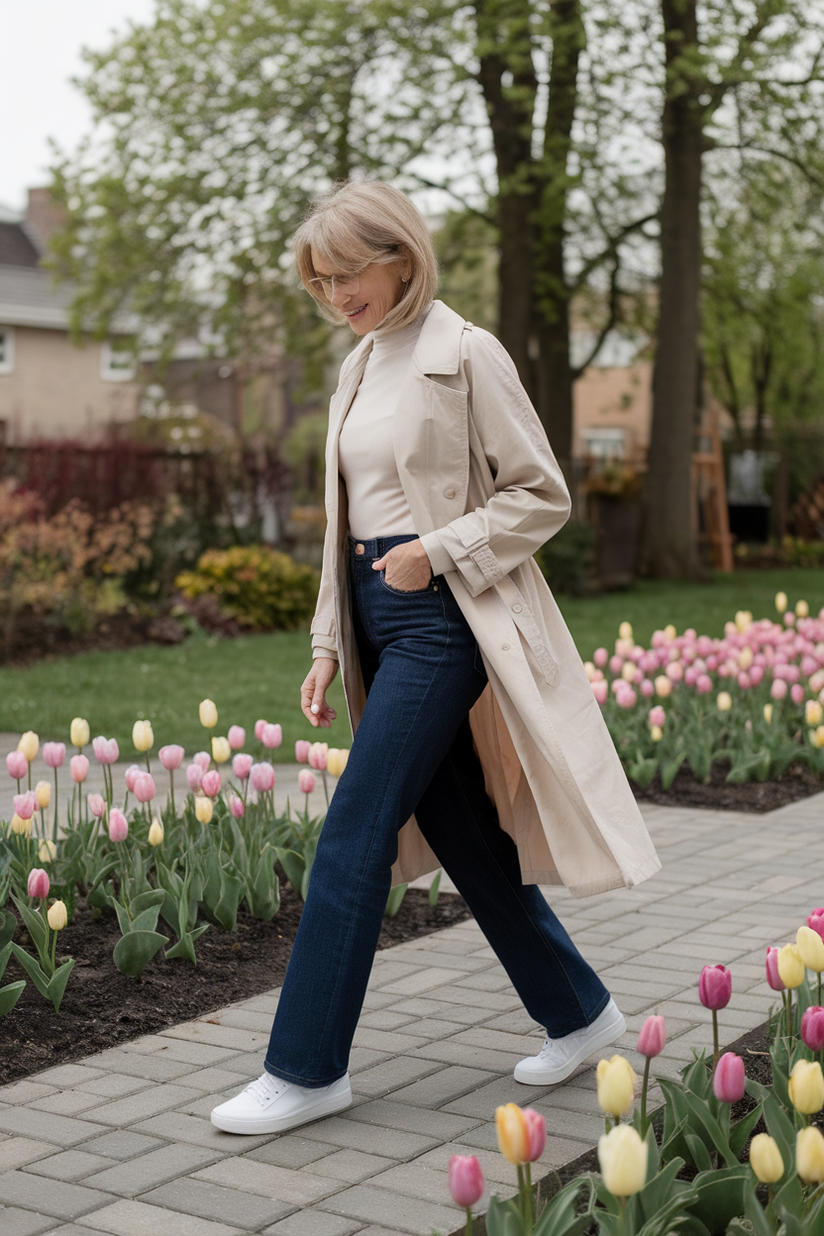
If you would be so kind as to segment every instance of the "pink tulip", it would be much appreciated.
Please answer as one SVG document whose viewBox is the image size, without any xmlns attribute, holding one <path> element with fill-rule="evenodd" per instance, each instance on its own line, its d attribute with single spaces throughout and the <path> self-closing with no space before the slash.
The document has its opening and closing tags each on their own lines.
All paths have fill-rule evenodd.
<svg viewBox="0 0 824 1236">
<path fill-rule="evenodd" d="M 308 761 L 309 753 L 312 743 L 307 740 L 297 740 L 295 744 L 295 758 L 298 763 L 305 763 Z"/>
<path fill-rule="evenodd" d="M 271 764 L 267 762 L 253 764 L 250 774 L 251 778 L 251 783 L 255 791 L 259 793 L 267 792 L 273 789 L 275 782 L 275 771 Z"/>
<path fill-rule="evenodd" d="M 824 908 L 818 908 L 813 910 L 807 918 L 807 925 L 814 930 L 824 939 Z"/>
<path fill-rule="evenodd" d="M 28 894 L 30 898 L 45 900 L 48 896 L 50 888 L 50 881 L 47 872 L 41 868 L 36 868 L 31 870 L 28 877 L 27 888 Z"/>
<path fill-rule="evenodd" d="M 800 1032 L 802 1039 L 808 1048 L 814 1052 L 820 1052 L 824 1047 L 824 1009 L 820 1006 L 809 1006 L 802 1016 Z"/>
<path fill-rule="evenodd" d="M 704 674 L 699 676 L 695 684 L 697 692 L 700 694 L 707 694 L 713 690 L 713 684 L 711 678 L 706 674 Z"/>
<path fill-rule="evenodd" d="M 64 743 L 60 742 L 48 742 L 43 745 L 42 752 L 42 756 L 45 763 L 48 767 L 53 769 L 62 767 L 65 761 L 66 751 L 66 747 Z"/>
<path fill-rule="evenodd" d="M 266 724 L 263 729 L 261 737 L 264 746 L 270 750 L 278 748 L 282 742 L 282 728 L 280 724 Z"/>
<path fill-rule="evenodd" d="M 326 743 L 316 742 L 311 745 L 308 760 L 309 765 L 317 771 L 321 771 L 325 769 L 327 764 L 328 744 Z"/>
<path fill-rule="evenodd" d="M 312 772 L 307 769 L 301 769 L 298 776 L 298 785 L 300 792 L 307 794 L 311 794 L 315 787 L 315 778 Z"/>
<path fill-rule="evenodd" d="M 657 1015 L 650 1015 L 640 1030 L 637 1047 L 638 1052 L 648 1058 L 653 1058 L 662 1052 L 666 1041 L 665 1020 L 663 1016 Z"/>
<path fill-rule="evenodd" d="M 639 689 L 642 696 L 646 698 L 651 698 L 655 692 L 654 682 L 648 678 L 643 678 L 639 686 Z"/>
<path fill-rule="evenodd" d="M 93 794 L 88 795 L 88 804 L 90 812 L 97 818 L 104 818 L 106 810 L 106 803 L 103 797 L 99 794 Z"/>
<path fill-rule="evenodd" d="M 658 705 L 651 708 L 648 717 L 648 724 L 651 726 L 656 726 L 663 728 L 666 718 L 665 710 L 662 706 Z"/>
<path fill-rule="evenodd" d="M 527 1127 L 528 1142 L 527 1147 L 527 1162 L 535 1162 L 544 1151 L 546 1140 L 546 1127 L 544 1117 L 534 1110 L 528 1108 L 523 1110 L 523 1114 Z"/>
<path fill-rule="evenodd" d="M 602 669 L 606 667 L 609 659 L 609 654 L 607 649 L 603 647 L 599 647 L 594 653 L 592 658 L 594 663 L 597 667 Z"/>
<path fill-rule="evenodd" d="M 637 700 L 637 695 L 631 688 L 627 687 L 626 689 L 616 692 L 616 702 L 618 706 L 624 709 L 631 709 L 635 704 Z"/>
<path fill-rule="evenodd" d="M 600 705 L 606 704 L 609 692 L 607 680 L 602 679 L 591 683 L 591 688 L 596 702 Z"/>
<path fill-rule="evenodd" d="M 194 793 L 198 792 L 201 788 L 203 772 L 199 764 L 193 763 L 186 768 L 186 773 L 188 788 Z"/>
<path fill-rule="evenodd" d="M 248 779 L 253 762 L 253 757 L 245 753 L 239 753 L 234 756 L 232 766 L 234 775 L 242 782 Z"/>
<path fill-rule="evenodd" d="M 141 770 L 140 766 L 136 764 L 131 764 L 126 770 L 124 776 L 125 781 L 128 791 L 132 793 L 134 792 L 137 777 L 141 774 Z"/>
<path fill-rule="evenodd" d="M 743 1059 L 734 1053 L 728 1052 L 720 1056 L 713 1075 L 713 1091 L 717 1100 L 731 1104 L 738 1102 L 744 1096 L 746 1079 Z"/>
<path fill-rule="evenodd" d="M 620 675 L 623 665 L 623 658 L 616 654 L 609 658 L 609 671 L 615 676 Z"/>
<path fill-rule="evenodd" d="M 147 772 L 142 772 L 135 778 L 134 791 L 135 796 L 140 803 L 146 803 L 152 800 L 156 794 L 156 787 L 153 777 Z"/>
<path fill-rule="evenodd" d="M 201 785 L 202 790 L 205 795 L 210 798 L 214 798 L 218 796 L 221 790 L 222 784 L 221 774 L 216 770 L 211 770 L 203 773 Z"/>
<path fill-rule="evenodd" d="M 237 725 L 232 725 L 228 731 L 228 741 L 231 749 L 237 751 L 241 749 L 245 743 L 246 737 L 246 733 L 244 728 Z"/>
<path fill-rule="evenodd" d="M 203 751 L 196 753 L 193 757 L 193 762 L 200 767 L 203 772 L 206 772 L 209 768 L 211 761 L 211 756 L 208 752 Z"/>
<path fill-rule="evenodd" d="M 15 750 L 9 753 L 6 758 L 7 768 L 10 775 L 13 779 L 20 780 L 27 775 L 28 762 L 23 752 Z"/>
<path fill-rule="evenodd" d="M 682 680 L 684 676 L 684 668 L 680 661 L 670 661 L 665 668 L 665 674 L 672 682 L 678 682 Z"/>
<path fill-rule="evenodd" d="M 742 670 L 739 673 L 737 677 L 737 683 L 740 689 L 747 690 L 752 686 L 752 681 L 750 676 L 747 672 Z"/>
<path fill-rule="evenodd" d="M 161 747 L 158 754 L 163 767 L 168 771 L 173 771 L 179 768 L 185 756 L 185 749 L 181 746 L 176 744 L 172 744 Z"/>
<path fill-rule="evenodd" d="M 766 975 L 768 983 L 771 989 L 775 991 L 781 991 L 786 990 L 785 985 L 781 979 L 778 969 L 778 957 L 779 949 L 774 946 L 768 946 L 766 956 Z"/>
<path fill-rule="evenodd" d="M 702 970 L 699 982 L 699 997 L 704 1007 L 716 1011 L 727 1006 L 731 997 L 732 979 L 730 971 L 722 965 L 705 966 Z"/>
<path fill-rule="evenodd" d="M 760 665 L 754 664 L 749 671 L 750 684 L 754 687 L 759 686 L 764 677 L 764 668 Z"/>
<path fill-rule="evenodd" d="M 23 820 L 27 820 L 31 819 L 38 807 L 37 798 L 35 791 L 27 791 L 21 794 L 14 795 L 13 801 L 16 814 Z"/>
<path fill-rule="evenodd" d="M 787 694 L 787 683 L 782 679 L 774 677 L 770 690 L 771 698 L 777 701 L 783 700 Z"/>
<path fill-rule="evenodd" d="M 84 754 L 79 754 L 71 757 L 70 764 L 71 776 L 74 781 L 79 784 L 85 782 L 89 769 L 89 760 Z"/>
<path fill-rule="evenodd" d="M 125 816 L 122 811 L 116 808 L 112 808 L 109 813 L 109 825 L 108 830 L 111 841 L 117 843 L 124 841 L 128 834 L 128 823 Z"/>
<path fill-rule="evenodd" d="M 257 741 L 262 741 L 263 729 L 268 724 L 266 720 L 260 719 L 256 721 L 254 728 L 254 735 Z"/>
<path fill-rule="evenodd" d="M 793 702 L 798 705 L 802 704 L 804 702 L 805 694 L 804 687 L 799 683 L 794 683 L 792 686 L 790 691 Z"/>
<path fill-rule="evenodd" d="M 448 1173 L 449 1189 L 455 1204 L 467 1210 L 479 1201 L 484 1191 L 484 1179 L 478 1159 L 474 1156 L 454 1155 L 450 1157 Z"/>
<path fill-rule="evenodd" d="M 245 807 L 242 799 L 239 796 L 235 795 L 230 798 L 229 804 L 230 812 L 235 819 L 242 818 L 245 814 Z"/>
<path fill-rule="evenodd" d="M 94 753 L 96 757 L 101 764 L 108 765 L 112 764 L 118 760 L 119 756 L 119 748 L 116 738 L 107 739 L 103 736 L 94 737 L 92 744 Z"/>
</svg>

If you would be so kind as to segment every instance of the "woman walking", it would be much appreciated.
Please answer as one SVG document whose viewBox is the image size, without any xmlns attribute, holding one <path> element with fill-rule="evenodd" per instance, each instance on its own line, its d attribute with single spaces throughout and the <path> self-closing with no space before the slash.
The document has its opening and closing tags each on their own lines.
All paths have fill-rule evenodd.
<svg viewBox="0 0 824 1236">
<path fill-rule="evenodd" d="M 295 238 L 297 273 L 328 319 L 348 323 L 361 342 L 345 360 L 330 410 L 326 481 L 327 529 L 320 594 L 312 629 L 313 665 L 302 687 L 302 710 L 315 727 L 327 728 L 336 717 L 325 696 L 340 667 L 355 741 L 322 830 L 305 906 L 277 1009 L 262 1076 L 212 1113 L 213 1125 L 235 1134 L 279 1132 L 342 1109 L 351 1102 L 348 1062 L 390 886 L 443 866 L 459 889 L 531 1015 L 548 1033 L 542 1051 L 515 1067 L 516 1081 L 539 1086 L 563 1081 L 586 1058 L 622 1035 L 625 1021 L 598 976 L 580 954 L 536 885 L 562 882 L 580 896 L 646 880 L 660 867 L 568 630 L 531 555 L 567 521 L 570 504 L 565 482 L 511 360 L 495 338 L 436 301 L 437 264 L 425 222 L 406 196 L 386 183 L 346 183 L 317 204 Z"/>
</svg>

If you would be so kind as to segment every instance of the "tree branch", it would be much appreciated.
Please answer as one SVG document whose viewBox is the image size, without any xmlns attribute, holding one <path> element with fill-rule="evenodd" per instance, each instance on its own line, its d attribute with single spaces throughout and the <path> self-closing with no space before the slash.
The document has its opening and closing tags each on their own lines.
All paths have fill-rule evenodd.
<svg viewBox="0 0 824 1236">
<path fill-rule="evenodd" d="M 618 247 L 633 233 L 645 225 L 658 219 L 660 213 L 656 211 L 625 225 L 616 235 L 608 237 L 606 247 L 597 255 L 585 263 L 578 275 L 571 285 L 571 289 L 573 293 L 580 289 L 589 275 L 611 257 L 615 257 Z"/>
<path fill-rule="evenodd" d="M 615 260 L 610 277 L 610 288 L 608 300 L 608 312 L 606 321 L 598 335 L 595 342 L 586 359 L 577 367 L 571 370 L 572 380 L 576 381 L 592 363 L 603 345 L 608 334 L 614 327 L 618 318 L 620 291 L 618 285 L 620 262 L 616 252 Z"/>
</svg>

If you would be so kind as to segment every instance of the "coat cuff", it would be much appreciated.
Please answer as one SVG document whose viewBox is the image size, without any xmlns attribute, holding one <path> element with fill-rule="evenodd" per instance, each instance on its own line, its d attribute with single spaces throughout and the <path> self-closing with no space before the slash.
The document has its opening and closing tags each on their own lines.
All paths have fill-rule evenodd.
<svg viewBox="0 0 824 1236">
<path fill-rule="evenodd" d="M 313 643 L 312 653 L 313 659 L 324 657 L 338 661 L 338 657 L 337 650 L 332 647 L 327 647 L 321 644 Z"/>
<path fill-rule="evenodd" d="M 424 535 L 420 539 L 422 545 L 426 552 L 430 562 L 433 575 L 441 575 L 456 569 L 455 563 L 443 545 L 437 530 Z"/>
</svg>

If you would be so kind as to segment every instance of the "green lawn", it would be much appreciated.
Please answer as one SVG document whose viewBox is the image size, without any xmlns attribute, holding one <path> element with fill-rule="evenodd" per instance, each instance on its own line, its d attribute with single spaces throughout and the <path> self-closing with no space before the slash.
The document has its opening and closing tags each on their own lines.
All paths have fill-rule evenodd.
<svg viewBox="0 0 824 1236">
<path fill-rule="evenodd" d="M 216 733 L 225 734 L 230 724 L 241 724 L 251 731 L 257 717 L 282 723 L 285 741 L 274 758 L 293 760 L 295 739 L 321 736 L 332 745 L 347 746 L 351 735 L 343 719 L 321 735 L 306 722 L 298 708 L 299 688 L 309 666 L 309 635 L 301 632 L 254 636 L 227 641 L 196 637 L 175 648 L 149 646 L 126 652 L 91 653 L 45 661 L 29 669 L 0 669 L 0 731 L 36 730 L 45 739 L 67 740 L 71 718 L 85 715 L 94 734 L 116 737 L 125 756 L 132 753 L 131 728 L 135 718 L 151 718 L 157 746 L 178 741 L 191 753 L 205 746 L 205 732 L 198 723 L 198 704 L 203 697 L 215 699 L 220 717 Z M 654 629 L 672 622 L 679 631 L 691 625 L 700 633 L 719 636 L 737 609 L 750 609 L 756 617 L 775 615 L 773 596 L 782 589 L 788 593 L 791 605 L 802 596 L 815 614 L 824 604 L 824 571 L 798 569 L 793 571 L 745 572 L 717 576 L 705 585 L 644 582 L 627 592 L 582 599 L 560 597 L 561 608 L 585 660 L 601 644 L 612 647 L 620 621 L 630 620 L 638 640 L 647 643 Z M 341 719 L 344 714 L 342 693 L 336 680 L 332 699 Z"/>
</svg>

